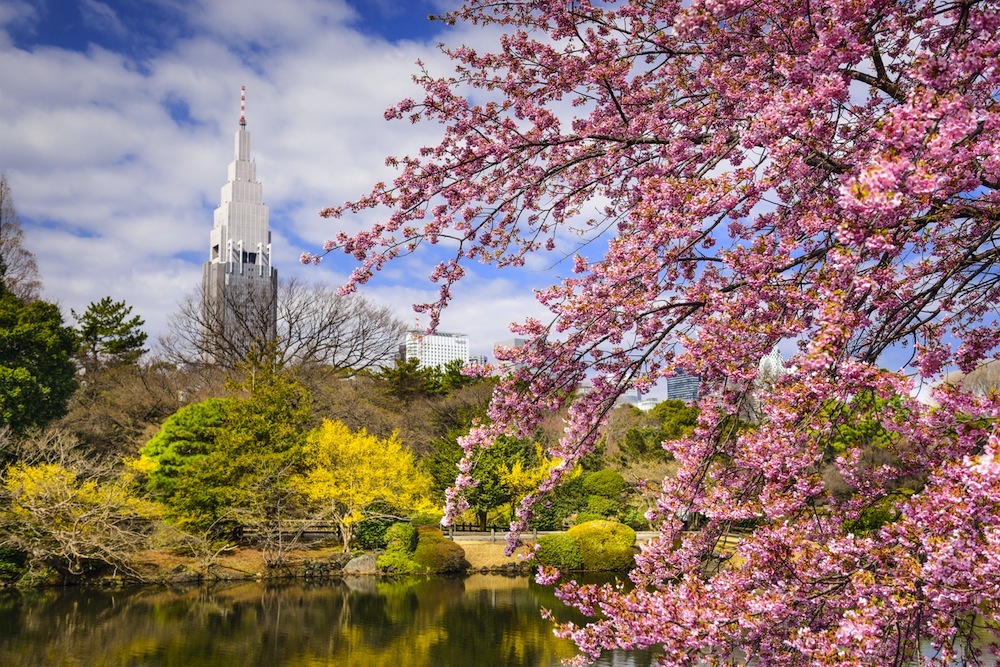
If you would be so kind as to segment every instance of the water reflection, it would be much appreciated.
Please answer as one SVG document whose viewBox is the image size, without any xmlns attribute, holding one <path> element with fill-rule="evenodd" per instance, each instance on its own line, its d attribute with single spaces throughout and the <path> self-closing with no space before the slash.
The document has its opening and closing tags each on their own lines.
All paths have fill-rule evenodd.
<svg viewBox="0 0 1000 667">
<path fill-rule="evenodd" d="M 575 654 L 570 643 L 553 637 L 551 624 L 539 617 L 539 607 L 559 608 L 550 590 L 521 577 L 474 575 L 464 578 L 419 578 L 383 583 L 370 578 L 349 578 L 319 585 L 292 583 L 281 585 L 248 583 L 183 590 L 140 589 L 123 592 L 88 590 L 48 590 L 0 595 L 0 665 L 11 667 L 142 666 L 199 667 L 205 666 L 316 667 L 324 665 L 409 667 L 457 665 L 547 667 Z M 599 664 L 626 667 L 647 667 L 652 661 L 647 653 L 606 654 Z"/>
</svg>

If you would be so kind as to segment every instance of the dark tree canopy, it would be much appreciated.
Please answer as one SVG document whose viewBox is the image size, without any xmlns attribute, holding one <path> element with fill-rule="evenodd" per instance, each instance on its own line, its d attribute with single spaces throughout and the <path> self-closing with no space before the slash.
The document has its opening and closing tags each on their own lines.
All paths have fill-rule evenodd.
<svg viewBox="0 0 1000 667">
<path fill-rule="evenodd" d="M 31 427 L 40 427 L 65 414 L 68 400 L 76 388 L 75 369 L 71 357 L 75 349 L 75 338 L 72 330 L 64 325 L 59 309 L 53 304 L 42 301 L 26 302 L 8 291 L 0 295 L 0 425 L 7 425 L 17 432 L 22 432 Z"/>
<path fill-rule="evenodd" d="M 287 515 L 288 504 L 296 497 L 289 485 L 291 477 L 302 470 L 304 463 L 302 449 L 311 414 L 311 396 L 303 386 L 263 357 L 246 369 L 243 383 L 230 388 L 239 395 L 223 404 L 221 426 L 215 433 L 214 443 L 206 449 L 205 454 L 193 456 L 183 475 L 177 477 L 171 500 L 172 509 L 185 525 L 218 533 L 228 529 L 253 525 L 268 531 Z"/>
</svg>

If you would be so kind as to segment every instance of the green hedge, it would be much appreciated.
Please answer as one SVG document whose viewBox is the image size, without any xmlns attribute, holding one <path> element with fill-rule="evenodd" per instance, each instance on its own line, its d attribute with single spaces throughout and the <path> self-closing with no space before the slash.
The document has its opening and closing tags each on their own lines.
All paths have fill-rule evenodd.
<svg viewBox="0 0 1000 667">
<path fill-rule="evenodd" d="M 386 531 L 387 550 L 377 558 L 377 567 L 384 572 L 394 574 L 456 572 L 466 570 L 468 566 L 463 548 L 446 538 L 441 530 L 432 526 L 421 526 L 415 527 L 408 523 L 396 523 Z"/>
<path fill-rule="evenodd" d="M 611 517 L 617 515 L 621 503 L 617 500 L 598 495 L 592 495 L 588 497 L 587 503 L 586 512 L 605 518 Z"/>
<path fill-rule="evenodd" d="M 418 571 L 417 565 L 412 558 L 412 554 L 417 542 L 417 531 L 410 523 L 401 522 L 394 524 L 387 529 L 384 536 L 386 544 L 386 551 L 378 556 L 376 563 L 378 569 L 389 574 L 409 574 Z"/>
<path fill-rule="evenodd" d="M 417 542 L 417 535 L 416 528 L 409 523 L 403 522 L 399 522 L 394 524 L 388 528 L 385 534 L 386 552 L 393 552 L 412 553 L 416 546 Z"/>
<path fill-rule="evenodd" d="M 417 573 L 418 569 L 417 565 L 408 553 L 394 551 L 384 553 L 379 555 L 376 561 L 376 565 L 379 570 L 387 574 L 401 575 Z"/>
<path fill-rule="evenodd" d="M 368 551 L 380 549 L 385 549 L 387 545 L 386 532 L 394 523 L 393 519 L 373 518 L 367 518 L 357 523 L 354 529 L 353 536 L 353 544 L 361 549 Z"/>
<path fill-rule="evenodd" d="M 649 530 L 651 526 L 649 521 L 645 517 L 644 512 L 637 508 L 633 507 L 629 507 L 619 512 L 618 518 L 620 522 L 632 528 L 637 531 L 642 530 Z"/>
<path fill-rule="evenodd" d="M 27 553 L 14 548 L 5 546 L 0 548 L 0 582 L 13 583 L 22 577 L 27 570 Z"/>
<path fill-rule="evenodd" d="M 615 471 L 608 469 L 592 472 L 584 478 L 582 483 L 584 491 L 591 495 L 596 495 L 608 498 L 617 499 L 623 492 L 627 486 L 625 481 L 621 474 Z"/>
<path fill-rule="evenodd" d="M 617 522 L 602 520 L 596 520 L 576 525 L 566 533 L 574 540 L 582 557 L 584 570 L 614 571 L 630 569 L 634 563 L 634 549 L 636 534 L 632 528 Z"/>
<path fill-rule="evenodd" d="M 608 517 L 603 516 L 603 515 L 587 511 L 580 511 L 573 520 L 573 525 L 579 525 L 597 520 L 604 520 Z"/>
<path fill-rule="evenodd" d="M 542 536 L 539 540 L 539 548 L 535 555 L 535 559 L 540 565 L 554 567 L 562 571 L 579 570 L 583 569 L 583 559 L 579 549 L 573 537 L 564 532 Z"/>
<path fill-rule="evenodd" d="M 417 546 L 413 553 L 413 560 L 423 571 L 432 573 L 453 572 L 463 571 L 468 568 L 468 563 L 465 558 L 464 550 L 454 542 L 446 538 L 440 529 L 430 526 L 419 526 L 417 530 Z"/>
</svg>

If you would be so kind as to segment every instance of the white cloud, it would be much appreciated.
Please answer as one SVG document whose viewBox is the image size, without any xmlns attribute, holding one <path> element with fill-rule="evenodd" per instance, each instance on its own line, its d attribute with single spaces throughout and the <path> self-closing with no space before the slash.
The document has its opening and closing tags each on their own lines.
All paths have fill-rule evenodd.
<svg viewBox="0 0 1000 667">
<path fill-rule="evenodd" d="M 393 178 L 383 158 L 410 153 L 438 138 L 441 126 L 383 121 L 383 110 L 401 98 L 421 96 L 412 79 L 419 58 L 437 75 L 452 69 L 435 47 L 439 39 L 389 41 L 356 31 L 357 14 L 346 3 L 313 0 L 243 2 L 235 12 L 230 1 L 202 0 L 184 5 L 189 25 L 169 31 L 184 36 L 141 58 L 92 44 L 84 52 L 38 45 L 28 50 L 13 47 L 6 28 L 39 23 L 34 6 L 16 2 L 0 3 L 0 168 L 8 175 L 30 248 L 37 254 L 47 297 L 59 303 L 66 315 L 108 295 L 132 305 L 153 337 L 163 332 L 179 298 L 198 287 L 219 192 L 233 156 L 233 137 L 239 115 L 239 87 L 246 84 L 248 127 L 266 202 L 271 207 L 276 263 L 282 276 L 302 275 L 336 284 L 344 281 L 351 267 L 347 257 L 333 257 L 321 267 L 304 267 L 296 262 L 302 250 L 314 251 L 338 230 L 370 224 L 380 213 L 370 212 L 345 221 L 322 220 L 319 209 L 365 194 L 376 181 Z M 542 314 L 530 291 L 513 276 L 500 278 L 473 265 L 441 327 L 470 334 L 473 353 L 489 353 L 495 341 L 508 337 L 508 322 Z M 436 254 L 430 252 L 395 263 L 363 292 L 392 307 L 408 322 L 413 320 L 412 303 L 432 299 L 437 288 L 425 280 Z M 102 19 L 100 31 L 119 34 L 133 23 L 96 0 L 87 0 L 88 20 Z M 490 32 L 460 28 L 452 29 L 448 42 L 476 44 L 491 38 Z"/>
<path fill-rule="evenodd" d="M 118 36 L 126 35 L 127 30 L 116 12 L 108 5 L 97 0 L 81 0 L 79 5 L 84 24 L 93 29 Z"/>
</svg>

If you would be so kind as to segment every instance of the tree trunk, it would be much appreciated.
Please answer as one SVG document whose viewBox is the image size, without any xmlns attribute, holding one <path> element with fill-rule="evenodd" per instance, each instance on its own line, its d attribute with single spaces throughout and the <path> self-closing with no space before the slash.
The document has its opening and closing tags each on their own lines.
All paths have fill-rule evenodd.
<svg viewBox="0 0 1000 667">
<path fill-rule="evenodd" d="M 345 522 L 338 522 L 338 528 L 339 528 L 343 543 L 343 552 L 346 553 L 350 552 L 350 545 L 352 537 L 352 531 L 350 525 Z"/>
</svg>

